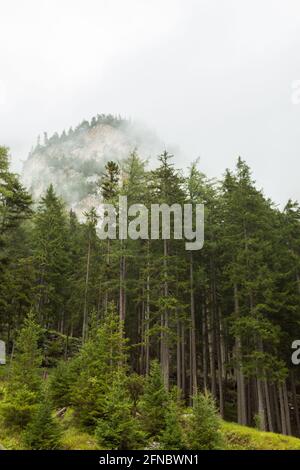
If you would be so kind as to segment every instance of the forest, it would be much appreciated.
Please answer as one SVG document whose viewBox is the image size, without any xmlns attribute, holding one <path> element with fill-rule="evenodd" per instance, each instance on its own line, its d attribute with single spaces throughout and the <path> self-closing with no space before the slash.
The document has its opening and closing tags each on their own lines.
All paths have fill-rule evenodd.
<svg viewBox="0 0 300 470">
<path fill-rule="evenodd" d="M 207 178 L 197 160 L 184 170 L 177 169 L 172 155 L 164 150 L 152 167 L 134 151 L 120 163 L 117 158 L 107 162 L 93 190 L 100 202 L 110 203 L 117 209 L 119 195 L 127 195 L 128 204 L 205 204 L 205 241 L 201 251 L 185 250 L 185 240 L 170 239 L 102 240 L 97 236 L 97 226 L 102 221 L 94 207 L 78 217 L 56 193 L 55 186 L 51 184 L 39 200 L 34 200 L 10 168 L 9 149 L 0 147 L 0 339 L 6 342 L 7 364 L 0 367 L 0 443 L 6 448 L 47 449 L 69 448 L 61 443 L 71 428 L 100 449 L 227 449 L 228 422 L 286 436 L 300 436 L 299 394 L 300 380 L 299 369 L 291 363 L 293 341 L 300 338 L 300 209 L 298 202 L 290 200 L 280 209 L 257 187 L 247 163 L 239 157 L 233 170 L 227 169 L 220 180 Z"/>
</svg>

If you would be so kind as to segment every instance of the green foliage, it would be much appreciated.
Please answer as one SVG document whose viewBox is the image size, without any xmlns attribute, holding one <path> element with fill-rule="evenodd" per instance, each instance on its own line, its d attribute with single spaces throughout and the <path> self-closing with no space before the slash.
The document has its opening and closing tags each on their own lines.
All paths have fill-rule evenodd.
<svg viewBox="0 0 300 470">
<path fill-rule="evenodd" d="M 113 201 L 116 196 L 118 188 L 119 177 L 120 171 L 118 164 L 110 160 L 105 166 L 105 172 L 100 179 L 99 183 L 99 187 L 101 191 L 104 201 Z"/>
<path fill-rule="evenodd" d="M 34 315 L 31 311 L 27 317 L 16 341 L 14 357 L 9 367 L 7 389 L 6 387 L 5 398 L 1 404 L 0 412 L 7 426 L 18 426 L 23 428 L 30 420 L 40 396 L 42 383 L 41 373 L 42 355 L 38 346 L 41 330 L 35 319 Z"/>
<path fill-rule="evenodd" d="M 56 326 L 61 314 L 65 307 L 68 283 L 67 275 L 68 273 L 68 238 L 67 219 L 63 203 L 57 196 L 52 185 L 50 185 L 44 197 L 41 198 L 37 212 L 34 218 L 33 243 L 33 249 L 34 263 L 36 268 L 38 281 L 35 291 L 35 297 L 39 315 L 47 325 Z"/>
<path fill-rule="evenodd" d="M 137 416 L 149 438 L 161 440 L 163 447 L 178 445 L 183 410 L 176 413 L 174 408 L 178 391 L 167 392 L 177 379 L 177 386 L 184 389 L 185 396 L 201 382 L 217 396 L 222 416 L 253 424 L 259 411 L 260 427 L 295 432 L 296 406 L 283 411 L 277 384 L 281 384 L 288 399 L 292 398 L 294 385 L 299 392 L 299 373 L 291 367 L 291 342 L 300 335 L 300 211 L 298 202 L 289 201 L 283 210 L 277 209 L 256 186 L 247 165 L 240 157 L 233 172 L 228 170 L 220 183 L 208 180 L 194 163 L 186 176 L 175 168 L 167 151 L 160 155 L 158 167 L 150 171 L 135 151 L 121 164 L 109 160 L 97 185 L 101 169 L 92 155 L 83 166 L 74 158 L 68 174 L 98 175 L 93 181 L 80 184 L 80 197 L 91 192 L 116 205 L 118 195 L 127 195 L 128 203 L 161 204 L 205 203 L 205 250 L 186 253 L 183 240 L 172 239 L 99 240 L 96 229 L 97 215 L 94 209 L 85 213 L 85 221 L 81 223 L 72 210 L 69 214 L 51 184 L 31 217 L 31 200 L 16 176 L 9 171 L 8 149 L 0 147 L 0 335 L 6 341 L 8 354 L 14 355 L 12 363 L 1 370 L 9 371 L 0 406 L 1 415 L 6 426 L 23 428 L 30 420 L 41 398 L 42 366 L 46 367 L 53 403 L 58 407 L 73 407 L 78 423 L 94 430 L 95 425 L 108 426 L 107 440 L 111 429 L 106 414 L 108 393 L 118 374 L 127 375 L 127 351 L 131 370 L 141 373 L 128 376 L 124 386 L 128 392 L 132 415 Z M 75 135 L 80 143 L 86 131 L 108 121 L 102 116 L 82 123 L 72 132 L 45 138 L 45 148 L 39 143 L 38 156 L 48 155 L 46 147 L 51 147 L 51 165 L 57 171 L 68 163 L 69 157 L 52 151 L 57 142 L 70 143 Z M 41 335 L 35 319 L 23 319 L 33 305 L 42 328 Z M 150 358 L 159 357 L 162 368 L 156 362 L 148 375 Z M 76 358 L 56 364 L 61 358 L 67 359 L 79 350 L 84 344 Z M 282 426 L 278 415 L 286 415 L 287 426 Z M 261 410 L 271 408 L 272 419 Z M 200 361 L 202 347 L 206 361 Z M 41 363 L 40 346 L 45 354 Z M 66 204 L 74 197 L 67 194 Z M 292 426 L 289 430 L 289 413 Z"/>
<path fill-rule="evenodd" d="M 4 398 L 0 405 L 0 411 L 1 417 L 5 426 L 9 429 L 14 428 L 19 428 L 24 429 L 25 427 L 30 421 L 33 415 L 37 405 L 38 398 L 36 393 L 29 390 L 26 386 L 20 385 L 20 388 L 13 391 L 6 391 Z"/>
<path fill-rule="evenodd" d="M 33 392 L 39 392 L 41 387 L 41 376 L 42 354 L 39 345 L 39 341 L 41 334 L 41 329 L 35 318 L 35 314 L 31 311 L 26 318 L 17 338 L 15 345 L 15 354 L 9 369 L 9 380 L 8 389 L 10 393 L 14 393 L 19 387 L 24 386 Z"/>
<path fill-rule="evenodd" d="M 72 398 L 71 393 L 73 384 L 76 380 L 79 369 L 79 361 L 75 359 L 68 361 L 60 361 L 51 373 L 49 379 L 49 393 L 53 402 L 55 406 L 62 408 L 68 406 L 72 403 Z"/>
<path fill-rule="evenodd" d="M 166 425 L 166 409 L 169 397 L 164 385 L 161 371 L 161 367 L 158 361 L 153 361 L 151 364 L 150 373 L 145 382 L 144 393 L 141 399 L 140 407 L 142 426 L 147 435 L 150 437 L 158 436 L 165 427 Z"/>
<path fill-rule="evenodd" d="M 7 232 L 17 227 L 21 221 L 29 217 L 31 213 L 31 209 L 30 207 L 32 203 L 31 197 L 21 185 L 17 176 L 9 171 L 9 164 L 8 149 L 4 147 L 0 146 L 0 228 L 0 238 Z"/>
<path fill-rule="evenodd" d="M 79 350 L 82 343 L 80 339 L 76 337 L 70 337 L 61 333 L 57 331 L 44 329 L 41 340 L 41 345 L 44 354 L 43 365 L 48 368 L 54 368 L 63 359 L 67 359 L 77 354 Z"/>
<path fill-rule="evenodd" d="M 215 403 L 212 397 L 208 394 L 201 394 L 199 393 L 193 397 L 193 407 L 186 439 L 187 439 L 187 443 L 188 449 L 195 450 L 208 450 L 221 448 L 222 444 L 222 438 L 220 430 L 221 421 L 218 415 Z"/>
<path fill-rule="evenodd" d="M 104 414 L 105 394 L 108 388 L 113 382 L 115 375 L 122 370 L 126 370 L 126 341 L 124 337 L 122 325 L 116 312 L 113 304 L 110 304 L 106 315 L 101 324 L 85 343 L 81 350 L 77 360 L 79 369 L 78 375 L 72 386 L 71 395 L 72 404 L 81 423 L 88 426 L 94 426 L 96 420 Z"/>
<path fill-rule="evenodd" d="M 127 377 L 126 382 L 126 386 L 130 396 L 133 406 L 133 414 L 136 415 L 139 400 L 144 390 L 145 381 L 144 377 L 136 373 L 132 373 Z"/>
<path fill-rule="evenodd" d="M 27 449 L 38 450 L 52 450 L 60 448 L 61 431 L 58 424 L 52 414 L 51 402 L 46 399 L 41 403 L 39 404 L 34 414 L 32 419 L 26 428 L 23 437 L 24 444 Z"/>
<path fill-rule="evenodd" d="M 159 437 L 160 448 L 163 450 L 181 450 L 185 449 L 184 436 L 182 423 L 180 419 L 180 412 L 181 410 L 176 401 L 171 400 L 168 405 L 166 412 L 165 421 L 165 427 L 160 436 Z"/>
<path fill-rule="evenodd" d="M 113 382 L 107 390 L 104 400 L 103 407 L 103 417 L 98 419 L 95 434 L 97 440 L 101 448 L 116 450 L 130 450 L 140 448 L 144 438 L 144 435 L 140 428 L 138 420 L 132 416 L 132 403 L 130 400 L 129 395 L 126 389 L 126 379 L 122 373 L 118 373 Z"/>
</svg>

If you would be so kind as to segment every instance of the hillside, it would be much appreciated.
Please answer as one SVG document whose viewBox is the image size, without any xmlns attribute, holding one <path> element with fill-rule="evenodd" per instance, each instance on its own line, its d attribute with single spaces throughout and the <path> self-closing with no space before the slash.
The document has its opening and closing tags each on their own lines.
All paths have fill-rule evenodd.
<svg viewBox="0 0 300 470">
<path fill-rule="evenodd" d="M 224 437 L 224 450 L 300 450 L 300 439 L 294 437 L 268 432 L 262 432 L 256 429 L 245 426 L 241 426 L 235 423 L 222 421 L 221 429 Z M 99 448 L 93 434 L 87 432 L 80 429 L 73 424 L 72 411 L 68 410 L 66 414 L 61 421 L 63 430 L 62 445 L 62 450 L 98 450 Z M 9 434 L 1 425 L 0 430 L 0 450 L 15 450 L 22 449 L 22 444 L 19 433 L 10 431 Z"/>
<path fill-rule="evenodd" d="M 49 138 L 45 132 L 42 144 L 39 137 L 36 147 L 32 150 L 23 166 L 22 179 L 24 184 L 36 200 L 45 192 L 48 186 L 52 183 L 57 194 L 62 197 L 68 206 L 73 208 L 79 213 L 90 208 L 94 202 L 95 184 L 103 170 L 106 162 L 110 160 L 121 161 L 129 155 L 136 148 L 142 158 L 146 159 L 161 152 L 164 146 L 154 133 L 133 122 L 118 117 L 99 115 L 90 121 L 84 121 L 74 129 L 70 128 L 68 132 L 63 131 L 61 135 L 55 134 Z"/>
<path fill-rule="evenodd" d="M 249 427 L 223 421 L 222 424 L 222 431 L 224 435 L 226 446 L 226 450 L 300 450 L 300 439 L 290 436 L 285 436 L 281 434 L 260 431 L 254 428 Z"/>
</svg>

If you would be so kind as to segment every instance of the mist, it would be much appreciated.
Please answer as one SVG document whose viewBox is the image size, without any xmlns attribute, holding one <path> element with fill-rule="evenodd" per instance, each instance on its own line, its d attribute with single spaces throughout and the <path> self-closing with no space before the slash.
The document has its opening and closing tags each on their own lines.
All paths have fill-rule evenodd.
<svg viewBox="0 0 300 470">
<path fill-rule="evenodd" d="M 99 0 L 12 0 L 1 4 L 0 57 L 1 68 L 0 83 L 0 144 L 10 146 L 13 169 L 19 172 L 39 134 L 61 132 L 99 113 L 110 113 L 122 116 L 153 129 L 163 147 L 177 149 L 175 153 L 177 166 L 184 167 L 199 156 L 201 169 L 210 176 L 221 176 L 226 167 L 232 167 L 240 154 L 251 167 L 259 187 L 264 187 L 265 193 L 280 205 L 290 197 L 300 199 L 298 179 L 299 167 L 299 138 L 300 106 L 292 102 L 292 83 L 300 78 L 299 48 L 300 44 L 300 3 L 296 0 L 228 0 L 224 2 L 213 0 Z"/>
</svg>

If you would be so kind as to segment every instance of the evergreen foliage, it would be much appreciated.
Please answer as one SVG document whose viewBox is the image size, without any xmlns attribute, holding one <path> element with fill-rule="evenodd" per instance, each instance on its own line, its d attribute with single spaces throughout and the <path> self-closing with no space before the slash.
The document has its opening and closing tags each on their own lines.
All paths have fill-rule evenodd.
<svg viewBox="0 0 300 470">
<path fill-rule="evenodd" d="M 25 448 L 33 450 L 52 450 L 59 449 L 60 445 L 61 431 L 58 424 L 52 414 L 51 402 L 48 400 L 43 400 L 38 406 L 30 422 L 27 426 L 24 432 L 23 437 Z"/>
<path fill-rule="evenodd" d="M 42 383 L 41 369 L 42 359 L 42 355 L 38 343 L 41 332 L 41 330 L 35 319 L 33 312 L 30 312 L 25 320 L 17 338 L 15 346 L 15 353 L 8 371 L 8 380 L 5 398 L 0 407 L 1 414 L 7 426 L 17 426 L 24 427 L 30 420 L 36 406 L 40 398 Z"/>
<path fill-rule="evenodd" d="M 132 414 L 132 402 L 130 401 L 128 392 L 126 388 L 126 379 L 122 372 L 117 374 L 104 397 L 102 417 L 97 420 L 95 435 L 98 442 L 101 448 L 116 450 L 127 450 L 140 448 L 144 439 L 144 435 L 140 428 L 139 422 Z"/>
<path fill-rule="evenodd" d="M 168 405 L 168 401 L 169 397 L 164 385 L 161 371 L 161 367 L 158 361 L 153 361 L 151 364 L 150 373 L 145 382 L 144 393 L 141 399 L 140 405 L 141 419 L 143 428 L 149 437 L 155 437 L 166 427 L 166 409 Z"/>
<path fill-rule="evenodd" d="M 171 400 L 168 405 L 166 412 L 165 421 L 165 428 L 159 437 L 160 448 L 163 450 L 181 450 L 185 449 L 184 436 L 183 426 L 180 418 L 180 414 L 181 410 L 177 403 Z"/>
<path fill-rule="evenodd" d="M 240 157 L 234 170 L 227 170 L 220 181 L 210 180 L 200 171 L 198 162 L 193 163 L 186 174 L 174 167 L 171 156 L 165 151 L 158 158 L 157 166 L 150 170 L 135 149 L 126 161 L 108 160 L 102 174 L 96 174 L 92 192 L 102 202 L 112 203 L 117 216 L 119 196 L 127 196 L 129 204 L 178 204 L 180 210 L 184 204 L 205 203 L 205 244 L 202 250 L 187 252 L 184 240 L 177 239 L 172 230 L 174 217 L 172 213 L 170 239 L 162 239 L 161 227 L 156 239 L 149 239 L 150 230 L 136 239 L 101 240 L 97 235 L 98 214 L 94 207 L 77 216 L 57 195 L 51 184 L 35 207 L 16 175 L 10 171 L 8 149 L 0 147 L 0 336 L 6 341 L 8 358 L 0 410 L 5 426 L 23 428 L 31 421 L 35 410 L 42 402 L 42 367 L 47 368 L 45 375 L 54 407 L 72 407 L 76 422 L 94 434 L 95 427 L 98 442 L 109 448 L 127 448 L 141 445 L 139 423 L 149 442 L 159 442 L 162 447 L 186 446 L 193 449 L 219 447 L 217 406 L 222 418 L 284 434 L 300 434 L 299 393 L 300 371 L 291 364 L 291 344 L 300 334 L 300 211 L 298 202 L 289 200 L 281 211 L 257 188 L 247 164 Z M 85 131 L 114 118 L 100 116 L 60 136 L 45 137 L 45 145 L 50 147 L 58 141 L 67 142 L 75 133 L 79 140 Z M 192 397 L 198 389 L 210 391 L 212 398 L 196 394 L 187 441 L 183 443 L 181 433 L 185 431 L 184 411 L 174 397 L 182 395 L 184 406 L 192 404 Z M 94 168 L 87 161 L 83 174 L 88 175 Z M 128 441 L 122 440 L 122 429 L 127 431 Z M 135 224 L 135 217 L 130 215 L 127 222 Z M 168 392 L 176 384 L 177 392 Z M 58 335 L 63 339 L 59 342 L 53 339 Z M 39 142 L 39 153 L 45 147 Z M 127 429 L 132 425 L 132 435 Z"/>
<path fill-rule="evenodd" d="M 221 424 L 213 398 L 208 394 L 201 394 L 199 393 L 193 397 L 193 404 L 192 413 L 189 425 L 189 429 L 187 435 L 187 440 L 188 448 L 192 450 L 209 450 L 221 448 L 222 440 L 220 429 Z"/>
</svg>

